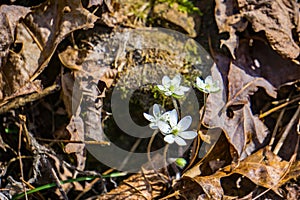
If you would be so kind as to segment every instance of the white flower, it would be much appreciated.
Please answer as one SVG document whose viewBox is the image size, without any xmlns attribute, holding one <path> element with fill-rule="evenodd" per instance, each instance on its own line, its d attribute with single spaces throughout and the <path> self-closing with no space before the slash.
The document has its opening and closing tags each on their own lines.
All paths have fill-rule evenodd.
<svg viewBox="0 0 300 200">
<path fill-rule="evenodd" d="M 158 104 L 154 104 L 153 107 L 153 116 L 146 113 L 143 113 L 144 117 L 149 121 L 152 122 L 149 125 L 150 128 L 153 129 L 157 129 L 158 127 L 157 125 L 158 121 L 167 121 L 169 117 L 169 112 L 163 113 L 163 111 L 161 111 Z"/>
<path fill-rule="evenodd" d="M 215 93 L 219 91 L 220 91 L 219 82 L 217 81 L 218 82 L 213 82 L 212 78 L 213 77 L 209 76 L 207 77 L 206 77 L 205 81 L 204 81 L 198 77 L 197 76 L 196 83 L 196 87 L 201 91 L 205 93 Z"/>
<path fill-rule="evenodd" d="M 170 144 L 174 143 L 174 140 L 178 145 L 183 146 L 187 144 L 184 139 L 194 139 L 197 135 L 198 134 L 194 131 L 186 131 L 189 127 L 190 126 L 192 121 L 192 117 L 190 116 L 186 116 L 183 118 L 178 122 L 178 118 L 176 110 L 175 109 L 171 111 L 169 111 L 169 124 L 165 121 L 158 121 L 157 125 L 161 132 L 165 135 L 164 140 L 166 142 Z"/>
<path fill-rule="evenodd" d="M 180 85 L 181 79 L 180 75 L 178 74 L 172 79 L 171 80 L 168 76 L 164 76 L 162 80 L 162 85 L 157 85 L 158 89 L 163 92 L 166 96 L 169 96 L 180 97 L 184 95 L 184 92 L 186 92 L 190 89 L 188 87 L 182 86 Z"/>
</svg>

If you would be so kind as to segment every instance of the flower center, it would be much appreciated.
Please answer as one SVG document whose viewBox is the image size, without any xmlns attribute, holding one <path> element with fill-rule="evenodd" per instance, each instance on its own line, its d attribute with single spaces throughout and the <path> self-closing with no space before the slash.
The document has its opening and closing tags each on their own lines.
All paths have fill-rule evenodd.
<svg viewBox="0 0 300 200">
<path fill-rule="evenodd" d="M 169 89 L 172 93 L 175 89 L 175 86 L 173 85 L 172 84 L 169 88 Z"/>
<path fill-rule="evenodd" d="M 179 130 L 177 129 L 173 129 L 172 132 L 173 136 L 174 134 L 176 137 L 179 132 Z"/>
</svg>

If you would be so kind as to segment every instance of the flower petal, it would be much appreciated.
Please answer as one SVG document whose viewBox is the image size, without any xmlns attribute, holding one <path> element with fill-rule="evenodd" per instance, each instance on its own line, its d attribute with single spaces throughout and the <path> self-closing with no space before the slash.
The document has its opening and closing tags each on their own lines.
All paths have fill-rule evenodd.
<svg viewBox="0 0 300 200">
<path fill-rule="evenodd" d="M 175 142 L 180 146 L 185 146 L 187 144 L 183 139 L 179 137 L 175 137 Z"/>
<path fill-rule="evenodd" d="M 153 122 L 149 124 L 149 127 L 154 130 L 158 129 L 158 127 L 157 123 Z"/>
<path fill-rule="evenodd" d="M 158 121 L 157 125 L 158 125 L 159 130 L 164 133 L 170 133 L 171 131 L 171 127 L 166 122 L 162 121 Z"/>
<path fill-rule="evenodd" d="M 180 96 L 184 95 L 184 92 L 186 92 L 190 89 L 187 87 L 183 86 L 179 86 L 174 92 L 174 94 Z"/>
<path fill-rule="evenodd" d="M 159 117 L 161 113 L 160 114 L 160 109 L 158 104 L 154 104 L 153 107 L 153 115 L 156 119 L 157 118 Z"/>
<path fill-rule="evenodd" d="M 167 96 L 171 96 L 173 93 L 170 91 L 166 91 L 164 94 Z"/>
<path fill-rule="evenodd" d="M 170 119 L 169 123 L 170 121 L 170 126 L 173 127 L 177 125 L 178 119 L 177 112 L 174 108 L 171 112 L 170 110 Z"/>
<path fill-rule="evenodd" d="M 143 113 L 144 117 L 149 121 L 151 122 L 155 121 L 155 118 L 153 116 L 146 113 Z"/>
<path fill-rule="evenodd" d="M 178 137 L 179 136 L 184 139 L 194 139 L 197 135 L 198 134 L 194 131 L 186 131 L 178 133 Z"/>
<path fill-rule="evenodd" d="M 162 83 L 165 88 L 169 88 L 171 84 L 171 81 L 169 77 L 168 76 L 164 76 L 162 80 Z"/>
<path fill-rule="evenodd" d="M 170 111 L 163 113 L 159 119 L 161 121 L 168 122 L 170 119 Z"/>
<path fill-rule="evenodd" d="M 212 76 L 207 76 L 205 79 L 205 84 L 210 85 L 214 84 L 213 83 L 213 81 Z"/>
<path fill-rule="evenodd" d="M 181 85 L 179 89 L 185 92 L 189 91 L 190 88 L 188 87 L 182 86 Z"/>
<path fill-rule="evenodd" d="M 175 140 L 174 135 L 170 134 L 168 136 L 167 134 L 164 138 L 164 141 L 170 144 L 174 143 Z"/>
<path fill-rule="evenodd" d="M 174 75 L 176 76 L 171 80 L 171 86 L 172 84 L 175 88 L 179 87 L 181 80 L 181 76 L 178 74 Z"/>
<path fill-rule="evenodd" d="M 214 93 L 220 91 L 219 82 L 218 80 L 217 82 L 216 82 L 211 86 L 210 91 L 212 93 Z"/>
<path fill-rule="evenodd" d="M 186 116 L 180 120 L 177 126 L 179 128 L 180 132 L 187 130 L 190 126 L 192 122 L 192 117 L 190 116 Z"/>
<path fill-rule="evenodd" d="M 174 95 L 177 95 L 173 97 L 176 97 L 178 96 L 178 98 L 183 96 L 184 94 L 184 92 L 179 90 L 175 90 L 177 91 L 174 91 Z"/>
<path fill-rule="evenodd" d="M 205 82 L 204 84 L 203 80 L 198 77 L 196 79 L 196 87 L 200 88 L 204 88 L 205 86 Z"/>
<path fill-rule="evenodd" d="M 168 90 L 162 85 L 157 85 L 157 87 L 159 90 L 164 92 Z"/>
</svg>

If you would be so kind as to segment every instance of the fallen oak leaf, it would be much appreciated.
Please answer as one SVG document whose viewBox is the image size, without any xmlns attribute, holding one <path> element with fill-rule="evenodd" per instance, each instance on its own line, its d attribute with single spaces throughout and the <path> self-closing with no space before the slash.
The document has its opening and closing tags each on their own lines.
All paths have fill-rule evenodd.
<svg viewBox="0 0 300 200">
<path fill-rule="evenodd" d="M 228 101 L 226 104 L 226 108 L 232 105 L 236 105 L 245 104 L 250 101 L 249 100 L 249 96 L 254 94 L 258 89 L 258 87 L 264 88 L 269 96 L 276 98 L 277 95 L 276 90 L 267 80 L 261 77 L 254 77 L 248 74 L 243 70 L 231 63 L 228 75 Z"/>
<path fill-rule="evenodd" d="M 190 177 L 184 176 L 179 182 L 175 184 L 174 189 L 178 189 L 181 196 L 188 197 L 191 195 L 186 186 L 192 183 L 197 183 L 199 187 L 197 190 L 200 199 L 220 199 L 224 198 L 224 190 L 222 184 L 222 178 L 229 177 L 235 174 L 247 177 L 249 179 L 254 183 L 259 186 L 267 188 L 272 190 L 281 196 L 280 192 L 278 191 L 279 187 L 286 183 L 289 180 L 298 176 L 300 172 L 300 162 L 296 161 L 294 164 L 290 165 L 290 162 L 283 160 L 272 152 L 264 148 L 263 148 L 239 162 L 239 163 L 236 167 L 229 165 L 220 170 L 213 174 L 208 176 L 202 176 Z M 195 184 L 193 184 L 194 189 L 195 188 Z M 202 193 L 200 192 L 202 189 Z"/>
<path fill-rule="evenodd" d="M 8 59 L 10 62 L 1 68 L 1 74 L 2 80 L 0 83 L 0 87 L 3 92 L 3 97 L 8 97 L 16 92 L 26 84 L 34 81 L 37 77 L 46 67 L 58 44 L 70 33 L 78 29 L 91 28 L 97 17 L 92 14 L 83 8 L 79 0 L 71 1 L 63 1 L 63 2 L 52 0 L 48 0 L 48 1 L 33 9 L 16 27 L 16 33 L 15 44 L 20 46 L 21 50 L 16 49 L 9 52 Z"/>
<path fill-rule="evenodd" d="M 9 48 L 12 43 L 13 45 L 15 33 L 15 28 L 17 24 L 20 19 L 26 16 L 26 14 L 30 12 L 30 9 L 26 7 L 13 5 L 1 5 L 0 8 L 0 30 L 1 34 L 0 41 L 0 66 L 4 66 L 6 62 L 6 59 L 5 59 L 9 52 Z"/>
<path fill-rule="evenodd" d="M 295 59 L 299 56 L 300 48 L 298 44 L 296 44 L 300 41 L 295 41 L 293 37 L 293 29 L 299 34 L 299 20 L 297 20 L 299 15 L 299 4 L 293 1 L 287 0 L 265 1 L 259 1 L 237 0 L 238 4 L 240 8 L 240 11 L 245 18 L 252 24 L 252 28 L 257 32 L 264 31 L 265 34 L 269 42 L 273 49 L 283 56 L 291 59 Z"/>
<path fill-rule="evenodd" d="M 271 151 L 266 148 L 263 148 L 249 156 L 239 163 L 239 164 L 235 169 L 231 171 L 231 174 L 236 173 L 240 174 L 246 177 L 251 180 L 255 184 L 266 188 L 271 189 L 279 195 L 282 196 L 282 194 L 278 191 L 279 187 L 295 176 L 299 176 L 299 167 L 300 162 L 296 161 L 292 166 L 289 161 L 285 161 Z M 227 166 L 222 170 L 226 171 L 230 170 L 231 166 Z"/>
<path fill-rule="evenodd" d="M 221 69 L 219 71 L 215 65 L 212 69 L 212 76 L 215 81 L 219 81 L 220 83 L 224 83 L 223 79 L 228 78 L 228 100 L 226 101 L 227 97 L 226 92 L 227 90 L 225 86 L 221 84 L 220 87 L 221 91 L 217 93 L 213 93 L 208 96 L 204 118 L 204 124 L 211 128 L 220 127 L 225 133 L 229 141 L 234 147 L 238 154 L 238 158 L 234 159 L 240 159 L 244 158 L 256 149 L 260 147 L 268 133 L 268 129 L 258 117 L 253 115 L 250 106 L 249 99 L 249 95 L 251 95 L 261 86 L 266 89 L 271 96 L 276 94 L 275 90 L 267 81 L 262 78 L 256 78 L 249 75 L 232 63 L 229 63 L 229 71 L 227 76 L 225 72 L 221 75 L 222 68 L 227 68 L 227 66 L 217 66 Z"/>
</svg>

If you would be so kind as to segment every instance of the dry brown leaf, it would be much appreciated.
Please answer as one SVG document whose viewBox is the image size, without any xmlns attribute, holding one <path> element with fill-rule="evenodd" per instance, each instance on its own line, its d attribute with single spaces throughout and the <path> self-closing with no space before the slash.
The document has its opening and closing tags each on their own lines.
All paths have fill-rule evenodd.
<svg viewBox="0 0 300 200">
<path fill-rule="evenodd" d="M 213 142 L 213 144 L 202 144 L 200 151 L 201 152 L 205 151 L 206 150 L 204 157 L 197 163 L 193 165 L 193 167 L 186 171 L 183 175 L 184 177 L 188 177 L 193 178 L 200 175 L 203 176 L 211 175 L 217 171 L 221 168 L 231 163 L 232 159 L 230 153 L 230 148 L 232 148 L 229 143 L 226 137 L 222 134 L 217 138 L 212 139 L 214 140 L 218 140 Z M 210 131 L 209 130 L 207 134 L 208 134 L 212 137 L 216 136 L 214 135 L 219 135 L 220 130 L 216 129 L 214 130 Z M 215 146 L 210 146 L 213 145 Z"/>
<path fill-rule="evenodd" d="M 70 121 L 66 128 L 70 134 L 71 136 L 70 140 L 73 141 L 83 142 L 84 140 L 84 130 L 82 118 L 73 116 Z M 84 144 L 83 144 L 70 143 L 65 146 L 65 151 L 70 154 L 71 153 L 80 153 L 84 151 Z"/>
<path fill-rule="evenodd" d="M 241 32 L 245 30 L 248 24 L 247 21 L 242 20 L 243 16 L 240 14 L 235 14 L 236 10 L 238 10 L 237 5 L 235 0 L 229 0 L 225 1 L 219 0 L 215 0 L 216 4 L 215 9 L 215 17 L 218 28 L 220 33 L 228 32 L 230 37 L 226 40 L 221 40 L 221 46 L 225 44 L 228 48 L 230 51 L 233 58 L 235 58 L 235 54 L 234 52 L 237 47 L 238 47 L 239 39 L 237 35 L 236 34 L 237 31 Z"/>
<path fill-rule="evenodd" d="M 257 118 L 259 117 L 253 115 L 250 107 L 249 96 L 255 92 L 258 88 L 256 87 L 264 87 L 270 96 L 271 95 L 275 97 L 276 93 L 271 85 L 267 81 L 262 78 L 255 78 L 250 76 L 231 62 L 228 74 L 228 96 L 226 93 L 227 89 L 221 84 L 221 92 L 210 94 L 207 100 L 207 106 L 204 118 L 204 123 L 211 127 L 220 127 L 225 133 L 229 141 L 234 147 L 237 152 L 239 157 L 244 158 L 260 146 L 268 133 L 268 128 Z M 212 69 L 212 73 L 213 79 L 223 83 L 223 78 L 215 65 Z M 227 96 L 232 99 L 226 100 Z M 219 66 L 217 67 L 221 68 L 224 66 Z M 228 68 L 225 65 L 224 68 Z"/>
<path fill-rule="evenodd" d="M 52 160 L 53 158 L 55 168 L 60 180 L 67 180 L 71 178 L 76 178 L 76 174 L 75 176 L 62 162 L 57 156 L 52 154 L 48 154 L 48 155 Z M 61 187 L 65 190 L 63 191 L 67 191 L 74 187 L 75 187 L 76 190 L 83 190 L 83 189 L 82 185 L 78 182 L 74 182 L 72 183 L 62 184 Z M 61 194 L 62 193 L 58 190 L 60 189 L 56 189 L 56 194 L 60 196 Z"/>
<path fill-rule="evenodd" d="M 1 6 L 0 7 L 0 30 L 1 34 L 0 39 L 0 66 L 4 66 L 6 62 L 6 59 L 5 59 L 8 54 L 10 46 L 14 41 L 15 32 L 15 28 L 20 18 L 24 18 L 29 11 L 30 13 L 30 9 L 22 6 L 9 5 L 3 5 Z"/>
<path fill-rule="evenodd" d="M 79 117 L 73 116 L 70 121 L 70 122 L 66 128 L 69 132 L 71 136 L 70 140 L 72 141 L 76 141 L 83 142 L 84 140 L 84 124 L 81 118 Z M 77 169 L 82 170 L 84 170 L 85 166 L 86 157 L 85 148 L 85 144 L 79 143 L 70 143 L 65 146 L 65 151 L 70 154 L 71 153 L 75 153 L 76 158 L 77 162 Z"/>
<path fill-rule="evenodd" d="M 245 104 L 249 102 L 249 96 L 254 94 L 258 89 L 258 87 L 261 87 L 265 89 L 268 95 L 274 98 L 276 98 L 277 93 L 276 93 L 275 89 L 266 79 L 259 77 L 254 77 L 249 75 L 243 70 L 239 68 L 233 64 L 231 64 L 230 67 L 228 77 L 228 102 L 226 103 L 226 107 L 228 107 L 232 105 L 236 105 Z"/>
<path fill-rule="evenodd" d="M 287 0 L 265 1 L 260 1 L 238 0 L 238 4 L 241 12 L 244 17 L 246 17 L 249 22 L 251 22 L 253 29 L 257 32 L 264 31 L 267 38 L 270 44 L 278 53 L 287 58 L 294 59 L 298 57 L 300 49 L 297 43 L 300 41 L 294 41 L 292 32 L 295 28 L 299 35 L 299 4 L 294 1 Z"/>
<path fill-rule="evenodd" d="M 287 0 L 271 1 L 265 0 L 267 1 L 232 0 L 226 1 L 216 0 L 215 15 L 216 20 L 220 33 L 225 32 L 229 32 L 229 39 L 221 41 L 221 45 L 225 44 L 229 49 L 234 59 L 235 57 L 235 51 L 238 46 L 239 39 L 235 32 L 241 32 L 245 30 L 247 25 L 247 19 L 252 25 L 253 29 L 257 32 L 264 31 L 269 42 L 273 49 L 283 56 L 292 59 L 294 59 L 298 57 L 300 49 L 296 42 L 293 38 L 293 28 L 299 35 L 299 5 L 295 2 Z"/>
<path fill-rule="evenodd" d="M 279 157 L 272 152 L 265 149 L 260 149 L 259 151 L 249 156 L 243 160 L 239 164 L 235 169 L 233 166 L 227 166 L 214 174 L 209 176 L 198 176 L 193 178 L 189 177 L 185 177 L 179 182 L 175 185 L 175 189 L 179 189 L 182 196 L 187 196 L 190 191 L 186 189 L 186 185 L 192 185 L 189 183 L 194 182 L 198 183 L 199 188 L 198 191 L 202 189 L 205 194 L 199 194 L 198 199 L 220 199 L 224 198 L 224 192 L 221 183 L 221 178 L 228 177 L 234 174 L 239 174 L 246 177 L 256 184 L 256 185 L 271 189 L 278 193 L 278 188 L 284 184 L 289 180 L 298 176 L 299 176 L 300 162 L 298 161 L 289 168 L 290 164 L 288 161 L 284 161 Z M 194 189 L 198 186 L 193 185 Z"/>
<path fill-rule="evenodd" d="M 4 93 L 3 97 L 8 97 L 21 88 L 27 83 L 33 81 L 44 69 L 47 65 L 58 44 L 70 33 L 78 29 L 91 28 L 97 17 L 92 14 L 83 8 L 80 0 L 70 1 L 60 1 L 50 0 L 37 7 L 30 13 L 17 25 L 16 32 L 15 44 L 21 47 L 18 51 L 10 51 L 7 64 L 1 68 L 1 73 L 3 82 L 0 82 L 0 87 Z"/>
<path fill-rule="evenodd" d="M 280 194 L 277 190 L 281 185 L 285 183 L 292 178 L 297 174 L 299 176 L 300 171 L 299 170 L 299 161 L 295 163 L 291 169 L 289 167 L 290 165 L 288 161 L 283 160 L 272 152 L 268 150 L 264 149 L 260 149 L 259 151 L 249 156 L 239 163 L 238 167 L 233 170 L 230 174 L 236 173 L 240 174 L 250 179 L 255 184 L 266 188 L 270 188 L 280 195 Z M 228 167 L 224 168 L 225 171 L 230 170 L 230 166 L 226 166 Z"/>
<path fill-rule="evenodd" d="M 277 88 L 283 84 L 289 82 L 298 80 L 300 77 L 300 67 L 294 62 L 283 58 L 277 53 L 267 44 L 258 38 L 251 40 L 252 39 L 241 41 L 237 50 L 236 49 L 236 53 L 237 59 L 233 62 L 242 69 L 248 74 L 253 77 L 263 77 L 275 87 Z"/>
<path fill-rule="evenodd" d="M 137 200 L 143 200 L 148 199 L 146 200 L 154 199 L 160 196 L 165 192 L 166 188 L 166 183 L 160 178 L 162 177 L 166 180 L 168 179 L 164 174 L 160 173 L 158 174 L 152 170 L 149 171 L 143 170 L 143 172 L 135 174 L 129 177 L 128 179 L 124 180 L 122 184 L 117 187 L 117 188 L 112 190 L 106 194 L 100 196 L 98 199 L 105 200 L 105 199 L 114 200 L 128 199 Z"/>
<path fill-rule="evenodd" d="M 179 190 L 180 195 L 186 199 L 222 199 L 222 198 L 224 194 L 223 188 L 222 188 L 220 179 L 226 176 L 226 173 L 219 171 L 214 174 L 210 176 L 199 176 L 192 178 L 185 176 L 177 183 L 174 187 L 175 190 Z"/>
<path fill-rule="evenodd" d="M 99 80 L 107 80 L 108 85 L 110 79 L 105 79 L 107 72 L 111 70 L 109 66 L 103 66 L 98 60 L 103 56 L 96 47 L 88 52 L 82 52 L 71 47 L 68 47 L 67 49 L 59 54 L 60 61 L 67 67 L 73 70 L 73 76 L 70 74 L 64 74 L 62 77 L 62 96 L 68 113 L 72 118 L 69 125 L 72 124 L 72 119 L 81 120 L 83 129 L 80 135 L 86 140 L 95 140 L 99 142 L 104 141 L 105 136 L 103 132 L 101 118 L 102 100 L 101 98 L 105 93 L 99 89 L 98 84 Z M 69 131 L 71 135 L 71 140 L 77 139 L 76 133 Z M 77 148 L 77 144 L 69 144 L 73 147 Z"/>
<path fill-rule="evenodd" d="M 69 46 L 68 45 L 67 49 L 62 52 L 58 54 L 58 56 L 62 64 L 66 67 L 73 70 L 82 70 L 82 66 L 80 65 L 79 54 L 79 50 L 73 48 Z"/>
<path fill-rule="evenodd" d="M 73 115 L 73 111 L 74 107 L 77 108 L 81 99 L 75 97 L 81 97 L 81 95 L 72 95 L 74 94 L 72 93 L 77 91 L 73 91 L 74 85 L 75 84 L 74 77 L 70 74 L 72 73 L 67 73 L 63 75 L 62 75 L 61 79 L 62 89 L 62 97 L 64 104 L 66 108 L 66 112 L 67 112 L 69 117 L 71 117 Z M 76 104 L 75 102 L 76 100 Z"/>
</svg>

